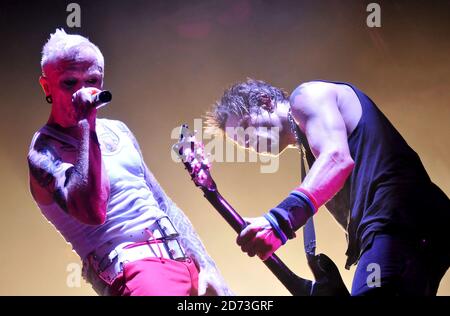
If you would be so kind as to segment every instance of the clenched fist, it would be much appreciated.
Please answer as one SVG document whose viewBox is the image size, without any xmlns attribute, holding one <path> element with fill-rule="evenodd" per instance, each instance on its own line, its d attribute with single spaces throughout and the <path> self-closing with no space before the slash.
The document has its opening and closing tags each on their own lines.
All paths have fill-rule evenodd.
<svg viewBox="0 0 450 316">
<path fill-rule="evenodd" d="M 265 217 L 259 217 L 255 218 L 248 218 L 244 219 L 250 224 L 244 228 L 237 239 L 237 244 L 241 247 L 242 251 L 247 253 L 251 257 L 258 255 L 263 261 L 269 258 L 282 244 L 282 242 L 278 236 L 274 232 L 272 227 Z"/>
</svg>

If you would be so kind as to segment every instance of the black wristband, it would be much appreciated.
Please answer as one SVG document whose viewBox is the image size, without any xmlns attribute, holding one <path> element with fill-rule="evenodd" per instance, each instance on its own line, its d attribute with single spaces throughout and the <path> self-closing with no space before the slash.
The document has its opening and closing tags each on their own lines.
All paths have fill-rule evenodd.
<svg viewBox="0 0 450 316">
<path fill-rule="evenodd" d="M 281 202 L 278 206 L 270 210 L 269 212 L 272 216 L 276 218 L 280 228 L 286 236 L 290 239 L 295 238 L 295 231 L 302 227 L 306 222 L 314 213 L 309 204 L 305 199 L 298 195 L 290 194 L 286 199 Z"/>
</svg>

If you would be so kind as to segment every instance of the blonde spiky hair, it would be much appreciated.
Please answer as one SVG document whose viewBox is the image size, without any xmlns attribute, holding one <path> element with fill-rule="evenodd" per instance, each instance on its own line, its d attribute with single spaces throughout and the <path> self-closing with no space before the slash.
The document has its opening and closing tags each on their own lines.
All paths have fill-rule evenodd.
<svg viewBox="0 0 450 316">
<path fill-rule="evenodd" d="M 67 34 L 63 28 L 59 28 L 52 34 L 42 49 L 41 67 L 43 75 L 45 73 L 44 69 L 46 65 L 53 63 L 58 60 L 65 59 L 76 59 L 82 49 L 88 47 L 94 50 L 97 56 L 100 68 L 104 69 L 104 58 L 98 47 L 83 36 L 74 34 Z"/>
</svg>

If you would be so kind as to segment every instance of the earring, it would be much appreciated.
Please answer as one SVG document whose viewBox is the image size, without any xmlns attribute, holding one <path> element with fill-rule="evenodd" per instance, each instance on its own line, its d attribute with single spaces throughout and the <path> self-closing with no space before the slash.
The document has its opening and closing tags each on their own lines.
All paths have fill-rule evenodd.
<svg viewBox="0 0 450 316">
<path fill-rule="evenodd" d="M 45 96 L 47 97 L 45 98 L 47 103 L 51 104 L 52 102 L 52 96 L 51 95 L 47 95 L 49 96 Z"/>
</svg>

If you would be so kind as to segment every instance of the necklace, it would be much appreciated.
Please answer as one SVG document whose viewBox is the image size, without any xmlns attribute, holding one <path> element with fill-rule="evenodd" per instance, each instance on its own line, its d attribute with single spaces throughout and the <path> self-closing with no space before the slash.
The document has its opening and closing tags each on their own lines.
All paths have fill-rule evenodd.
<svg viewBox="0 0 450 316">
<path fill-rule="evenodd" d="M 301 159 L 301 174 L 302 182 L 306 176 L 307 171 L 305 166 L 309 166 L 306 158 L 306 150 L 301 138 L 298 125 L 295 122 L 293 118 L 291 113 L 291 109 L 289 109 L 288 116 L 288 122 L 289 120 L 291 130 L 295 136 L 297 142 L 296 146 L 300 153 Z"/>
<path fill-rule="evenodd" d="M 291 109 L 289 109 L 288 116 L 288 122 L 289 120 L 291 130 L 295 137 L 297 142 L 296 146 L 297 146 L 300 151 L 301 149 L 302 142 L 298 129 L 298 127 L 293 118 L 291 113 Z"/>
</svg>

